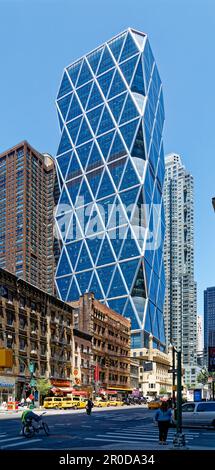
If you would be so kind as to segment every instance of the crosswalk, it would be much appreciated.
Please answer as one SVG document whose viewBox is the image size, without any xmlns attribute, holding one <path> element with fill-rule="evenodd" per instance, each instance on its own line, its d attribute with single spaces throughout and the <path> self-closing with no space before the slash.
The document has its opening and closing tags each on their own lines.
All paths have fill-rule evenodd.
<svg viewBox="0 0 215 470">
<path fill-rule="evenodd" d="M 0 436 L 0 450 L 1 450 L 13 447 L 14 448 L 19 448 L 21 449 L 24 445 L 25 449 L 28 445 L 30 449 L 34 443 L 39 442 L 43 439 L 38 438 L 32 439 L 28 439 L 23 436 L 18 436 L 10 437 L 10 435 L 6 433 L 1 433 Z"/>
<path fill-rule="evenodd" d="M 142 425 L 133 427 L 132 426 L 121 429 L 116 429 L 112 431 L 108 431 L 103 433 L 98 433 L 92 437 L 87 437 L 83 440 L 88 441 L 99 441 L 117 443 L 127 443 L 131 444 L 140 443 L 158 442 L 159 438 L 159 433 L 158 428 L 151 425 Z M 199 437 L 199 432 L 191 431 L 186 431 L 186 440 L 188 443 Z M 170 429 L 168 433 L 168 441 L 172 443 L 175 433 L 175 429 Z"/>
</svg>

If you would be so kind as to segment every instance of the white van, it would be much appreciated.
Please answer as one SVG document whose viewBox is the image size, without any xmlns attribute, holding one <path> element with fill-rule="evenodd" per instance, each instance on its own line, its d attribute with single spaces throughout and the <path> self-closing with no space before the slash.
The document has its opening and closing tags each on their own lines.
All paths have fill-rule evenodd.
<svg viewBox="0 0 215 470">
<path fill-rule="evenodd" d="M 188 402 L 182 405 L 182 426 L 186 426 L 190 425 L 195 426 L 213 426 L 215 429 L 215 401 L 204 401 L 200 402 Z"/>
</svg>

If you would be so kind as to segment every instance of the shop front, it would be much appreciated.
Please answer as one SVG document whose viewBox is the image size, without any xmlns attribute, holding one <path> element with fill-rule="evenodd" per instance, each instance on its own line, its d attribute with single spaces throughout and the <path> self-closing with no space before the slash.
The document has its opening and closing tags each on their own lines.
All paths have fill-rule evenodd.
<svg viewBox="0 0 215 470">
<path fill-rule="evenodd" d="M 3 406 L 9 402 L 15 401 L 15 378 L 1 375 L 0 378 L 0 406 Z"/>
</svg>

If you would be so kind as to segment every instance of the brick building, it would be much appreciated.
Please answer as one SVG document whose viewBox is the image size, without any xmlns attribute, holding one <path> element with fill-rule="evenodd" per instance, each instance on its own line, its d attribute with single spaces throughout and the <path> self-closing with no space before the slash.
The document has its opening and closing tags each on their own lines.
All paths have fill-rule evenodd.
<svg viewBox="0 0 215 470">
<path fill-rule="evenodd" d="M 75 307 L 74 320 L 74 325 L 80 330 L 92 335 L 92 365 L 94 372 L 94 385 L 95 391 L 104 390 L 110 394 L 115 391 L 124 394 L 131 392 L 130 377 L 130 320 L 123 317 L 101 303 L 95 299 L 93 294 L 84 294 L 78 301 L 71 304 Z"/>
<path fill-rule="evenodd" d="M 38 153 L 26 140 L 0 155 L 0 267 L 6 269 L 19 277 L 44 290 L 51 294 L 54 292 L 54 269 L 53 246 L 54 241 L 53 232 L 53 219 L 54 201 L 53 192 L 56 179 L 54 162 L 49 155 Z"/>
</svg>

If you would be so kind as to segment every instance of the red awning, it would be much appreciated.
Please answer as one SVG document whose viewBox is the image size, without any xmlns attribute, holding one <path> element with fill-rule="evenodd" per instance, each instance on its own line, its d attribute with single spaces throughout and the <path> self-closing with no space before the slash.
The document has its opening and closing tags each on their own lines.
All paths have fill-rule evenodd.
<svg viewBox="0 0 215 470">
<path fill-rule="evenodd" d="M 68 393 L 72 393 L 73 395 L 82 396 L 86 396 L 89 394 L 85 391 L 79 391 L 74 389 L 70 387 L 54 387 L 50 390 L 54 393 L 60 393 L 58 392 Z"/>
<path fill-rule="evenodd" d="M 115 390 L 111 391 L 103 389 L 101 389 L 100 388 L 99 393 L 106 394 L 117 394 L 117 391 L 113 391 Z"/>
</svg>

